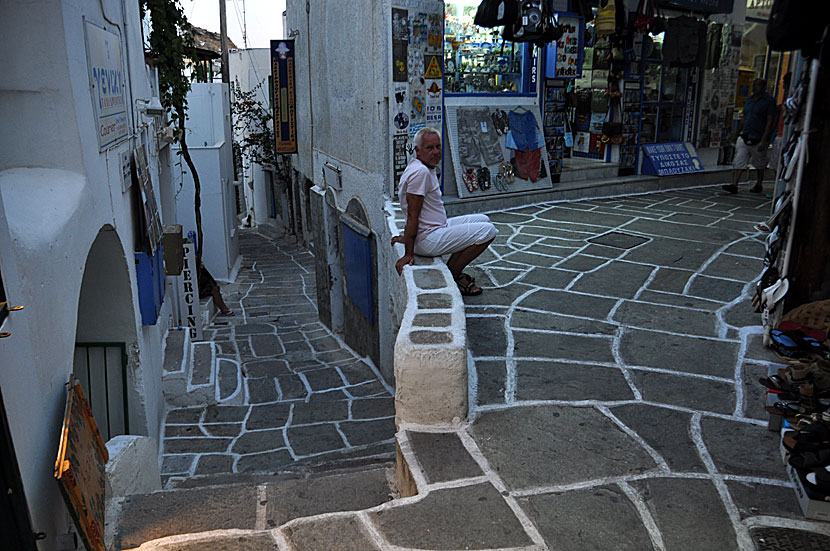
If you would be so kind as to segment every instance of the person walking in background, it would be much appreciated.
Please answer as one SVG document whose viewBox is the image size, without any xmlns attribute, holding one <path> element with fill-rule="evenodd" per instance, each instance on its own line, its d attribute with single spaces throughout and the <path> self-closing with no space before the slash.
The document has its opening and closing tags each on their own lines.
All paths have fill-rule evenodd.
<svg viewBox="0 0 830 551">
<path fill-rule="evenodd" d="M 463 269 L 489 246 L 498 232 L 485 214 L 476 214 L 447 218 L 435 169 L 441 159 L 442 149 L 440 133 L 433 128 L 427 127 L 418 131 L 414 138 L 416 156 L 410 162 L 401 177 L 399 185 L 399 197 L 406 221 L 403 235 L 392 237 L 392 243 L 404 243 L 405 253 L 396 263 L 397 274 L 402 274 L 404 266 L 413 264 L 415 254 L 434 257 L 451 254 L 446 264 L 463 296 L 473 296 L 482 294 L 482 289 L 476 285 L 473 276 L 463 273 Z"/>
<path fill-rule="evenodd" d="M 752 95 L 747 98 L 743 110 L 743 119 L 740 124 L 737 134 L 735 158 L 733 164 L 733 183 L 721 187 L 729 193 L 737 193 L 740 179 L 750 162 L 756 168 L 756 183 L 749 191 L 760 194 L 763 190 L 763 179 L 768 160 L 768 151 L 770 140 L 779 112 L 778 107 L 773 97 L 766 92 L 766 79 L 754 79 L 752 87 Z"/>
</svg>

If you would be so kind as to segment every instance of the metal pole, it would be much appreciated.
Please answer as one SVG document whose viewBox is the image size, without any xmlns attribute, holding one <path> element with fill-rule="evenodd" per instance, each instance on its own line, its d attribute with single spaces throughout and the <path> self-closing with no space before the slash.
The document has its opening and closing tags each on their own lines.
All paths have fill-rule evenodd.
<svg viewBox="0 0 830 551">
<path fill-rule="evenodd" d="M 227 30 L 226 9 L 225 0 L 219 0 L 220 20 L 221 50 L 222 72 L 222 82 L 230 85 L 229 74 L 229 66 L 228 47 Z"/>
</svg>

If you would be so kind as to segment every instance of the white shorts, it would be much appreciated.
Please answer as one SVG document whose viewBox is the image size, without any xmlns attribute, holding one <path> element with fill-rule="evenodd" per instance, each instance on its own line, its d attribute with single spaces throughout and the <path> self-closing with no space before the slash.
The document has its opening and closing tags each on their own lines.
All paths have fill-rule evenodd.
<svg viewBox="0 0 830 551">
<path fill-rule="evenodd" d="M 422 239 L 415 241 L 414 252 L 419 255 L 435 257 L 460 251 L 472 245 L 487 243 L 495 237 L 498 231 L 485 214 L 473 214 L 449 218 L 446 226 L 435 230 L 427 234 Z"/>
<path fill-rule="evenodd" d="M 736 151 L 733 163 L 733 168 L 739 170 L 745 170 L 748 166 L 748 162 L 751 162 L 752 166 L 757 169 L 762 169 L 766 168 L 768 161 L 768 147 L 758 152 L 758 145 L 747 145 L 742 137 L 738 137 L 736 144 Z"/>
</svg>

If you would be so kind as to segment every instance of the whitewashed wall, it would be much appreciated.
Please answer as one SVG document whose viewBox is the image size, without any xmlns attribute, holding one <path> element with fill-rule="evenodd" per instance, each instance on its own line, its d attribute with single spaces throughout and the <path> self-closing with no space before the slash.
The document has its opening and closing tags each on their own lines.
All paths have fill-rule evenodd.
<svg viewBox="0 0 830 551">
<path fill-rule="evenodd" d="M 154 120 L 146 119 L 135 110 L 135 100 L 151 98 L 151 87 L 143 57 L 137 3 L 115 0 L 0 2 L 2 58 L 0 62 L 0 118 L 5 126 L 0 137 L 0 267 L 9 302 L 26 306 L 11 316 L 2 327 L 12 335 L 0 341 L 0 382 L 34 529 L 47 534 L 38 549 L 48 551 L 56 549 L 55 537 L 70 530 L 72 524 L 52 474 L 67 391 L 64 386 L 71 372 L 76 339 L 120 338 L 128 344 L 132 432 L 157 438 L 163 411 L 160 388 L 161 344 L 165 324 L 141 327 L 133 257 L 134 239 L 131 195 L 122 191 L 119 152 L 144 142 L 150 153 L 150 170 L 158 194 L 158 149 Z M 100 154 L 90 88 L 84 34 L 84 19 L 119 34 L 125 77 L 129 135 L 126 140 Z M 126 286 L 102 288 L 97 298 L 102 318 L 95 320 L 95 304 L 79 304 L 85 269 L 97 270 L 102 264 L 119 274 Z M 112 319 L 112 303 L 128 311 L 119 318 L 117 331 L 106 336 L 106 319 Z M 103 238 L 92 262 L 86 262 L 100 231 Z M 84 321 L 83 334 L 76 334 L 80 315 Z"/>
</svg>

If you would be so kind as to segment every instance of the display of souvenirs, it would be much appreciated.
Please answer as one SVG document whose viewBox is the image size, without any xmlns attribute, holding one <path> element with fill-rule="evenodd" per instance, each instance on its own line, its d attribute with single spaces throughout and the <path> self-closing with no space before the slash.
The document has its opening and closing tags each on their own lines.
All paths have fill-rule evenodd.
<svg viewBox="0 0 830 551">
<path fill-rule="evenodd" d="M 516 93 L 521 91 L 522 81 L 522 61 L 525 45 L 506 45 L 501 38 L 498 30 L 476 26 L 473 22 L 476 7 L 446 3 L 444 43 L 444 66 L 446 90 L 453 93 Z"/>
<path fill-rule="evenodd" d="M 622 99 L 623 119 L 623 142 L 621 146 L 618 175 L 622 176 L 635 174 L 638 160 L 642 92 L 638 81 L 624 83 Z"/>
<path fill-rule="evenodd" d="M 566 102 L 566 84 L 564 80 L 556 79 L 547 79 L 544 100 L 544 129 L 546 149 L 548 154 L 550 175 L 553 182 L 558 182 L 562 171 L 563 160 L 568 153 L 565 138 L 566 130 L 570 130 L 570 124 L 567 119 Z M 572 145 L 572 133 L 570 140 Z"/>
<path fill-rule="evenodd" d="M 540 128 L 539 114 L 522 105 L 504 109 L 478 106 L 452 108 L 448 114 L 455 123 L 450 125 L 456 134 L 457 148 L 456 172 L 461 197 L 473 194 L 507 192 L 514 184 L 543 186 L 547 184 L 547 171 L 545 165 L 545 140 Z"/>
</svg>

